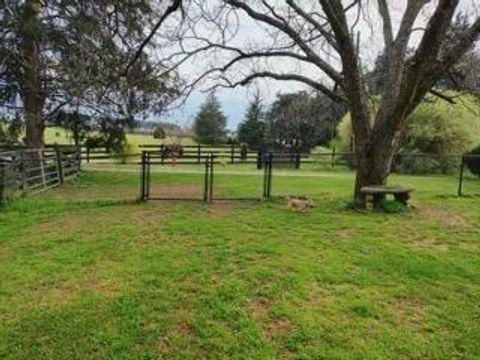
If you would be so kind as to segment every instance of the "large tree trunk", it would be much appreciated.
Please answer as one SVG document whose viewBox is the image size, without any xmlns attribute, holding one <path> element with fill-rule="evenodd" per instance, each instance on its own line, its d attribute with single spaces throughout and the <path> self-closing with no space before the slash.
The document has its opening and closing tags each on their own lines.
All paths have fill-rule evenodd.
<svg viewBox="0 0 480 360">
<path fill-rule="evenodd" d="M 43 108 L 45 104 L 45 97 L 44 85 L 42 79 L 44 68 L 41 58 L 41 51 L 42 41 L 41 34 L 38 33 L 38 19 L 41 7 L 40 0 L 26 0 L 24 14 L 26 19 L 22 25 L 22 53 L 25 64 L 22 85 L 22 94 L 26 127 L 25 145 L 29 148 L 42 148 L 44 144 L 44 131 L 45 125 L 43 117 Z"/>
<path fill-rule="evenodd" d="M 356 152 L 357 160 L 357 166 L 354 193 L 355 198 L 363 202 L 364 198 L 360 191 L 362 187 L 376 185 L 385 185 L 390 171 L 393 157 L 395 150 L 393 146 L 388 149 L 382 149 L 379 147 L 371 149 L 363 149 Z"/>
<path fill-rule="evenodd" d="M 385 126 L 374 128 L 364 143 L 357 143 L 356 154 L 357 165 L 355 186 L 354 191 L 354 195 L 357 200 L 364 201 L 364 197 L 361 193 L 361 188 L 365 186 L 385 185 L 391 170 L 393 159 L 398 148 L 403 122 L 387 121 L 383 119 L 382 123 Z M 389 116 L 390 120 L 395 117 Z"/>
<path fill-rule="evenodd" d="M 24 96 L 24 106 L 26 133 L 25 140 L 25 144 L 27 148 L 34 149 L 38 149 L 43 148 L 44 144 L 44 134 L 45 124 L 42 111 L 44 104 L 44 100 L 34 95 L 36 94 L 29 94 Z"/>
</svg>

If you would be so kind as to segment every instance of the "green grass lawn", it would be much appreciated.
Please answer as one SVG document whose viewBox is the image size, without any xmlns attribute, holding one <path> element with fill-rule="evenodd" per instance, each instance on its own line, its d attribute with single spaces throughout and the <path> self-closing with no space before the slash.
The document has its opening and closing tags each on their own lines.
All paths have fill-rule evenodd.
<svg viewBox="0 0 480 360">
<path fill-rule="evenodd" d="M 133 199 L 137 196 L 139 178 L 133 167 L 125 172 L 86 171 L 77 180 L 58 189 L 16 201 L 0 212 L 0 359 L 277 359 L 476 359 L 480 355 L 480 197 L 455 198 L 456 184 L 454 177 L 393 176 L 390 182 L 416 187 L 413 211 L 391 215 L 348 210 L 344 206 L 350 197 L 354 177 L 348 172 L 278 171 L 273 181 L 273 195 L 297 193 L 313 197 L 316 207 L 304 213 L 291 212 L 282 198 L 258 202 L 157 202 L 137 203 L 133 201 L 113 202 L 107 199 Z M 251 194 L 261 177 L 252 170 L 242 175 L 224 169 L 219 175 L 218 191 L 228 194 Z M 191 185 L 198 182 L 197 173 L 153 172 L 152 186 L 160 188 L 169 184 Z M 471 181 L 468 189 L 480 189 L 477 182 Z"/>
</svg>

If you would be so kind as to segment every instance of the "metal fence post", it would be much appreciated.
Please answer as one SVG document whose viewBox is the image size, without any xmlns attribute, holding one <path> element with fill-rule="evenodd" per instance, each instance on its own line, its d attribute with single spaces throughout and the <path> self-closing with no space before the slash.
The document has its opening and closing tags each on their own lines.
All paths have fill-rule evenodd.
<svg viewBox="0 0 480 360">
<path fill-rule="evenodd" d="M 140 189 L 140 199 L 141 201 L 145 201 L 146 200 L 145 191 L 145 179 L 146 173 L 145 175 L 146 169 L 146 152 L 142 150 L 141 164 Z"/>
<path fill-rule="evenodd" d="M 269 168 L 267 164 L 265 167 L 264 165 L 264 172 L 263 189 L 263 197 L 265 197 L 266 198 L 268 194 L 268 185 L 269 179 L 268 181 L 269 174 L 268 172 Z M 264 160 L 267 161 L 269 160 Z"/>
<path fill-rule="evenodd" d="M 272 177 L 273 161 L 273 154 L 271 153 L 269 153 L 268 159 L 268 163 L 266 167 L 268 168 L 268 174 L 267 193 L 267 198 L 270 198 L 271 196 Z"/>
<path fill-rule="evenodd" d="M 209 187 L 210 167 L 210 159 L 211 158 L 207 157 L 205 159 L 205 164 L 204 183 L 204 202 L 207 202 L 208 200 Z M 200 160 L 200 157 L 198 157 L 198 160 Z"/>
<path fill-rule="evenodd" d="M 209 192 L 208 201 L 210 201 L 211 202 L 213 198 L 213 194 L 214 178 L 214 162 L 215 156 L 214 154 L 210 154 L 210 175 L 209 188 Z"/>
<path fill-rule="evenodd" d="M 459 176 L 458 194 L 458 196 L 462 196 L 463 194 L 463 188 L 462 190 L 463 185 L 464 169 L 464 156 L 462 156 L 461 161 Z"/>
</svg>

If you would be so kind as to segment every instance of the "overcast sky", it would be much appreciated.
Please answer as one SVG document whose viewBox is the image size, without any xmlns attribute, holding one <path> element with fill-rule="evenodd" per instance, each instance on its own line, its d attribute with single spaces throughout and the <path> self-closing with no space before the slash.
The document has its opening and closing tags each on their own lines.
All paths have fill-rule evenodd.
<svg viewBox="0 0 480 360">
<path fill-rule="evenodd" d="M 266 105 L 270 104 L 278 93 L 292 92 L 304 89 L 311 91 L 307 86 L 296 82 L 285 82 L 269 80 L 261 80 L 249 87 L 230 89 L 218 89 L 216 93 L 228 118 L 228 129 L 235 130 L 242 118 L 248 103 L 255 91 L 259 90 Z M 354 32 L 360 31 L 362 65 L 367 66 L 371 65 L 383 47 L 382 22 L 378 14 L 376 1 L 370 0 L 367 9 L 363 14 Z M 230 43 L 242 48 L 248 47 L 261 47 L 274 41 L 265 29 L 240 12 L 238 24 L 238 31 Z M 163 116 L 163 120 L 171 121 L 183 126 L 191 124 L 193 118 L 206 96 L 205 89 L 212 85 L 212 80 L 203 83 L 192 93 L 183 106 Z M 223 64 L 229 59 L 230 54 L 221 53 L 217 54 L 200 54 L 179 68 L 180 72 L 185 79 L 190 79 L 201 73 L 206 69 Z M 277 72 L 297 72 L 315 79 L 321 79 L 328 84 L 328 79 L 324 77 L 316 68 L 283 58 L 273 62 L 269 60 L 253 66 L 273 69 Z M 406 0 L 388 0 L 395 33 L 405 8 Z M 459 10 L 473 16 L 478 14 L 477 9 L 480 5 L 480 0 L 460 0 Z M 214 29 L 205 24 L 198 22 L 195 29 L 197 33 L 212 40 L 217 36 Z M 432 1 L 423 11 L 417 20 L 416 27 L 423 27 L 437 1 Z M 249 73 L 253 65 L 248 63 L 239 68 L 235 68 L 235 75 L 241 76 Z M 422 31 L 413 32 L 409 46 L 415 46 L 421 37 Z M 316 1 L 310 0 L 297 0 L 306 10 L 311 6 L 318 6 Z M 271 4 L 278 4 L 279 10 L 285 2 L 281 0 L 271 0 Z M 207 0 L 204 4 L 215 4 L 216 0 Z"/>
</svg>

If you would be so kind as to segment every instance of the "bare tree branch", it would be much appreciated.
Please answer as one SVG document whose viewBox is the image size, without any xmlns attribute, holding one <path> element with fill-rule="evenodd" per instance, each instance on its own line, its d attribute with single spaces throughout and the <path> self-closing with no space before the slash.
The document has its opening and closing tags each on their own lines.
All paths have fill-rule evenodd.
<svg viewBox="0 0 480 360">
<path fill-rule="evenodd" d="M 390 52 L 394 39 L 393 35 L 393 31 L 390 13 L 387 2 L 386 0 L 378 0 L 379 13 L 380 13 L 383 23 L 383 32 L 385 47 L 385 53 Z"/>
<path fill-rule="evenodd" d="M 225 87 L 234 88 L 240 86 L 244 86 L 248 84 L 255 79 L 262 78 L 269 78 L 277 80 L 288 81 L 295 81 L 304 83 L 328 96 L 334 101 L 338 103 L 345 103 L 346 99 L 338 94 L 335 93 L 324 85 L 305 76 L 300 75 L 296 74 L 280 74 L 267 71 L 257 72 L 247 76 L 243 79 L 236 82 L 232 82 L 224 77 L 224 79 L 227 83 L 227 85 L 222 84 L 216 85 L 220 87 Z"/>
<path fill-rule="evenodd" d="M 314 17 L 306 12 L 297 4 L 296 4 L 294 0 L 286 0 L 286 3 L 290 6 L 304 19 L 312 25 L 316 30 L 320 32 L 330 45 L 336 50 L 338 46 L 332 34 L 326 30 L 324 26 L 314 19 Z"/>
<path fill-rule="evenodd" d="M 246 12 L 250 17 L 259 21 L 267 24 L 281 31 L 290 37 L 304 52 L 312 61 L 315 65 L 328 75 L 334 82 L 339 83 L 342 87 L 343 81 L 341 74 L 325 61 L 318 56 L 303 40 L 299 34 L 292 28 L 288 25 L 276 19 L 256 11 L 253 8 L 242 1 L 238 0 L 226 0 L 227 3 Z"/>
<path fill-rule="evenodd" d="M 169 16 L 180 8 L 182 4 L 182 0 L 173 0 L 172 5 L 168 6 L 166 10 L 162 15 L 158 21 L 151 30 L 149 34 L 142 42 L 136 51 L 134 55 L 127 65 L 122 75 L 120 76 L 125 76 L 129 70 L 135 63 L 140 57 L 143 52 L 144 48 L 150 43 L 157 32 L 165 21 Z"/>
</svg>

